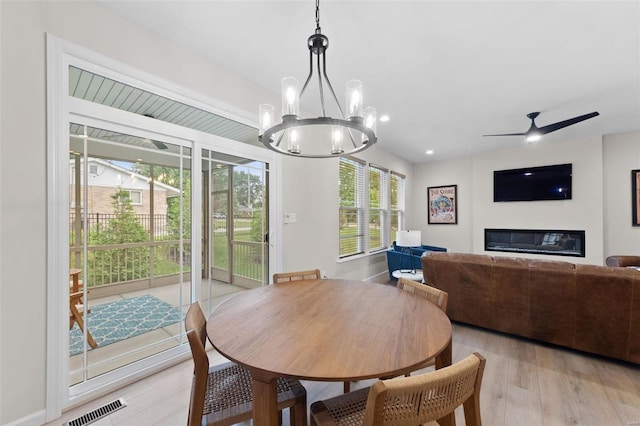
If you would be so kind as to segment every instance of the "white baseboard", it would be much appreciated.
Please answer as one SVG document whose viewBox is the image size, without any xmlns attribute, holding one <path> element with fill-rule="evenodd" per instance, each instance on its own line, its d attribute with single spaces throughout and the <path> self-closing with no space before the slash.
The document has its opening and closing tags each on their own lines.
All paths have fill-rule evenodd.
<svg viewBox="0 0 640 426">
<path fill-rule="evenodd" d="M 385 283 L 389 281 L 389 272 L 390 271 L 386 270 L 382 272 L 372 276 L 366 279 L 365 281 L 370 282 L 372 282 Z"/>
<path fill-rule="evenodd" d="M 46 410 L 40 410 L 36 412 L 29 415 L 13 421 L 5 425 L 7 426 L 40 426 L 46 423 Z"/>
</svg>

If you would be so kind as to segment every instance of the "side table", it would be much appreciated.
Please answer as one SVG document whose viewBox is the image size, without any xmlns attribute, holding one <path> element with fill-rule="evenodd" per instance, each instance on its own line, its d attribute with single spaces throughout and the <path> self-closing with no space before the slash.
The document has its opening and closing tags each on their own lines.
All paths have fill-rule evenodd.
<svg viewBox="0 0 640 426">
<path fill-rule="evenodd" d="M 423 282 L 423 271 L 419 269 L 415 269 L 415 273 L 407 272 L 403 271 L 405 270 L 396 270 L 392 272 L 392 276 L 397 279 L 400 278 L 404 278 L 419 282 Z"/>
</svg>

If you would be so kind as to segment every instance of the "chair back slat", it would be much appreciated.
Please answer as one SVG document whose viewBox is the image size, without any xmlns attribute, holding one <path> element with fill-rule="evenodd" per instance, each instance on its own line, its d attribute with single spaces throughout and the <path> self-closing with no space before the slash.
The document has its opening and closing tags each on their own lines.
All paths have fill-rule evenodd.
<svg viewBox="0 0 640 426">
<path fill-rule="evenodd" d="M 194 376 L 192 386 L 188 418 L 188 426 L 201 425 L 208 380 L 209 366 L 209 360 L 205 350 L 206 336 L 206 319 L 198 303 L 193 303 L 189 308 L 185 317 L 185 327 L 194 362 Z"/>
<path fill-rule="evenodd" d="M 398 278 L 397 287 L 411 293 L 424 298 L 437 305 L 442 311 L 446 312 L 448 300 L 448 293 L 444 291 L 428 285 L 416 282 L 406 278 Z"/>
<path fill-rule="evenodd" d="M 479 354 L 475 353 L 458 362 L 445 368 L 421 375 L 380 381 L 376 382 L 370 389 L 364 416 L 364 425 L 387 426 L 412 426 L 437 420 L 452 412 L 459 406 L 464 404 L 467 426 L 481 426 L 479 404 L 479 392 L 486 359 Z"/>
<path fill-rule="evenodd" d="M 315 269 L 313 270 L 292 272 L 278 273 L 273 274 L 273 280 L 274 284 L 278 283 L 305 280 L 312 280 L 321 279 L 321 273 L 319 269 Z"/>
</svg>

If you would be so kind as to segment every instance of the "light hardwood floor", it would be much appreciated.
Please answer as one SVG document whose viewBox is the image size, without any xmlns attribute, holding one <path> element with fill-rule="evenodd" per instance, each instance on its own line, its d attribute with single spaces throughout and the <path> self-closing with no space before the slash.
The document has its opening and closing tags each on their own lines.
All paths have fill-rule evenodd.
<svg viewBox="0 0 640 426">
<path fill-rule="evenodd" d="M 479 352 L 488 358 L 481 393 L 481 412 L 484 426 L 582 425 L 587 426 L 640 426 L 640 366 L 623 363 L 463 325 L 453 324 L 453 356 L 454 362 L 473 352 Z M 193 362 L 189 360 L 90 403 L 69 411 L 50 425 L 60 425 L 119 397 L 125 398 L 128 406 L 99 421 L 94 425 L 186 425 Z M 305 382 L 309 403 L 342 393 L 342 383 Z M 460 408 L 456 412 L 457 425 L 464 425 L 463 413 Z M 210 350 L 211 362 L 222 362 L 224 358 Z M 371 380 L 353 383 L 352 390 L 368 385 Z M 284 413 L 284 424 L 288 424 L 288 413 Z"/>
</svg>

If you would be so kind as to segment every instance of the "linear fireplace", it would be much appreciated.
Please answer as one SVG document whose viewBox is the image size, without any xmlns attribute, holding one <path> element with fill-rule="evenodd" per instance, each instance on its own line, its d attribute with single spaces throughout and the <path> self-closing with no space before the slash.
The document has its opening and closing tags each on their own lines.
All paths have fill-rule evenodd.
<svg viewBox="0 0 640 426">
<path fill-rule="evenodd" d="M 485 251 L 514 252 L 532 254 L 539 254 L 580 257 L 585 257 L 585 231 L 567 230 L 533 230 L 511 229 L 485 229 Z"/>
</svg>

